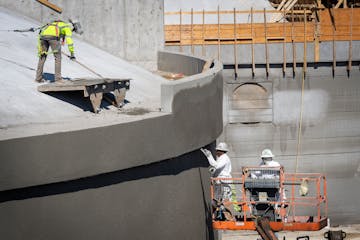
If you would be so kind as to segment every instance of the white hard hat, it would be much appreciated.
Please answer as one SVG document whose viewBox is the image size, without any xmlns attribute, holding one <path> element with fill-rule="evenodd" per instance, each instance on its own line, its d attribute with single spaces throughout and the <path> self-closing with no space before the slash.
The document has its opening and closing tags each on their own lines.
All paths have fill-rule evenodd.
<svg viewBox="0 0 360 240">
<path fill-rule="evenodd" d="M 55 21 L 61 21 L 61 17 L 60 14 L 52 12 L 52 14 L 51 12 L 48 18 L 50 20 L 47 22 L 51 23 Z"/>
<path fill-rule="evenodd" d="M 261 158 L 273 158 L 274 156 L 270 149 L 265 149 L 262 151 Z"/>
<path fill-rule="evenodd" d="M 216 150 L 226 152 L 230 151 L 229 150 L 227 144 L 225 142 L 221 142 L 217 145 Z"/>
<path fill-rule="evenodd" d="M 72 24 L 73 28 L 73 31 L 79 34 L 80 35 L 84 34 L 83 33 L 82 27 L 79 20 L 68 19 L 70 20 L 68 21 Z"/>
</svg>

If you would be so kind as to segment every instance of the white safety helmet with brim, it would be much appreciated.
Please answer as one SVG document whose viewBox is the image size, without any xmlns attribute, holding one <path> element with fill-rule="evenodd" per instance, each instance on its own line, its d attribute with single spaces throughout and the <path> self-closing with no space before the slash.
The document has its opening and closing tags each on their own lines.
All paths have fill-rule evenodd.
<svg viewBox="0 0 360 240">
<path fill-rule="evenodd" d="M 225 142 L 221 142 L 217 145 L 216 149 L 217 151 L 228 152 L 229 150 L 227 144 Z"/>
<path fill-rule="evenodd" d="M 272 160 L 272 159 L 274 156 L 271 150 L 269 149 L 264 149 L 262 152 L 261 157 L 262 159 L 267 160 Z"/>
<path fill-rule="evenodd" d="M 52 14 L 51 12 L 48 18 L 47 18 L 49 23 L 55 22 L 62 21 L 61 18 L 61 14 L 56 13 L 52 12 Z"/>
<path fill-rule="evenodd" d="M 69 21 L 72 25 L 73 26 L 73 30 L 71 30 L 80 35 L 84 33 L 83 32 L 80 22 L 81 21 L 70 19 L 69 20 Z"/>
</svg>

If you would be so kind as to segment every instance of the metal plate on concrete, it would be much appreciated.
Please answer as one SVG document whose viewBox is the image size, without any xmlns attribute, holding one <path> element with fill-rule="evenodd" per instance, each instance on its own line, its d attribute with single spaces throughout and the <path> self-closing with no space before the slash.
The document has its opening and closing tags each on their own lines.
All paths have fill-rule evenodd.
<svg viewBox="0 0 360 240">
<path fill-rule="evenodd" d="M 83 91 L 85 97 L 89 97 L 92 104 L 93 110 L 96 114 L 100 111 L 100 107 L 103 96 L 103 92 L 104 93 L 114 92 L 116 105 L 119 108 L 124 105 L 125 96 L 126 92 L 130 87 L 130 79 L 121 79 L 99 78 L 76 78 L 78 79 L 64 80 L 60 81 L 41 85 L 38 87 L 38 91 L 43 92 L 76 91 Z"/>
<path fill-rule="evenodd" d="M 125 82 L 125 84 L 131 80 L 129 79 L 123 79 L 103 78 L 77 78 L 68 80 L 63 80 L 60 82 L 50 82 L 52 83 L 45 84 L 38 86 L 38 91 L 42 92 L 59 91 L 68 91 L 85 90 L 87 86 L 91 86 L 99 84 L 103 84 L 117 82 Z M 128 83 L 127 88 L 130 87 Z"/>
</svg>

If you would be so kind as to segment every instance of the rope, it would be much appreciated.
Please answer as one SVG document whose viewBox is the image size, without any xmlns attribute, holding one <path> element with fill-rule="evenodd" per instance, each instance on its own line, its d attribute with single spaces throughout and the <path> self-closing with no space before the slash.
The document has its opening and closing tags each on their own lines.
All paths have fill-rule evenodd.
<svg viewBox="0 0 360 240">
<path fill-rule="evenodd" d="M 298 160 L 300 151 L 301 143 L 301 137 L 302 127 L 303 109 L 303 104 L 304 92 L 305 74 L 305 70 L 303 70 L 302 77 L 301 97 L 300 110 L 300 115 L 298 127 L 299 128 L 298 133 L 297 149 L 295 165 L 295 173 L 297 173 L 298 167 Z"/>
<path fill-rule="evenodd" d="M 0 31 L 3 32 L 34 32 L 39 29 L 43 27 L 42 26 L 40 27 L 32 27 L 28 29 L 4 29 L 6 30 L 2 29 Z"/>
<path fill-rule="evenodd" d="M 77 60 L 74 61 L 79 64 L 81 66 L 89 71 L 95 75 L 101 78 L 102 78 L 104 77 L 100 74 L 96 72 L 82 63 Z M 70 55 L 69 55 L 62 51 L 61 53 L 66 56 L 70 58 Z"/>
</svg>

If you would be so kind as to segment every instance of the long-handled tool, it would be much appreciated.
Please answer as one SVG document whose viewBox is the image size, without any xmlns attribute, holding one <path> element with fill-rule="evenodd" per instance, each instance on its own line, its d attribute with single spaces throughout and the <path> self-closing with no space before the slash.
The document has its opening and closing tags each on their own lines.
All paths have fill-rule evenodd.
<svg viewBox="0 0 360 240">
<path fill-rule="evenodd" d="M 97 76 L 101 78 L 102 78 L 104 77 L 100 74 L 96 72 L 87 66 L 75 59 L 73 61 L 80 65 L 81 66 Z M 61 53 L 69 58 L 72 57 L 66 53 L 62 51 Z"/>
</svg>

